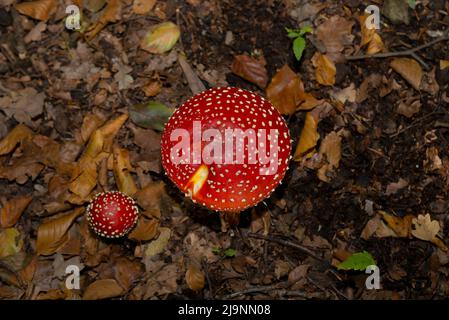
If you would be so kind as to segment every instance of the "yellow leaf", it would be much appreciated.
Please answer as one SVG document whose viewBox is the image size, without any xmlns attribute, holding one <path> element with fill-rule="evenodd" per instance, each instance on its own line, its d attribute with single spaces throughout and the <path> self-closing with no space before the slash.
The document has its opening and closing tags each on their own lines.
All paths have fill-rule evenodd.
<svg viewBox="0 0 449 320">
<path fill-rule="evenodd" d="M 20 237 L 20 233 L 17 229 L 13 228 L 8 228 L 0 232 L 0 259 L 12 255 L 17 254 L 22 249 L 23 245 L 23 241 Z"/>
<path fill-rule="evenodd" d="M 5 228 L 9 228 L 13 226 L 18 220 L 24 211 L 31 201 L 33 197 L 27 196 L 23 196 L 21 197 L 15 198 L 6 203 L 0 211 L 0 223 L 1 227 Z"/>
<path fill-rule="evenodd" d="M 164 250 L 168 243 L 170 239 L 171 235 L 171 231 L 170 229 L 165 227 L 161 227 L 160 229 L 160 233 L 157 239 L 156 239 L 145 245 L 144 257 L 152 257 L 160 253 Z"/>
<path fill-rule="evenodd" d="M 341 138 L 336 132 L 332 132 L 326 136 L 323 140 L 320 147 L 319 153 L 327 162 L 318 170 L 317 175 L 320 180 L 326 182 L 330 181 L 329 177 L 329 173 L 331 173 L 334 169 L 339 167 L 339 163 L 341 159 Z"/>
<path fill-rule="evenodd" d="M 383 211 L 379 211 L 378 213 L 387 224 L 389 228 L 393 230 L 398 237 L 409 237 L 410 235 L 413 216 L 411 215 L 407 215 L 403 217 L 399 217 L 391 215 Z"/>
<path fill-rule="evenodd" d="M 124 292 L 123 288 L 119 286 L 115 279 L 102 279 L 94 282 L 89 285 L 86 289 L 83 296 L 83 300 L 97 300 L 110 298 L 117 297 L 123 294 Z"/>
<path fill-rule="evenodd" d="M 394 58 L 390 64 L 391 68 L 401 75 L 409 84 L 411 84 L 414 89 L 418 91 L 420 90 L 421 82 L 423 77 L 423 73 L 422 69 L 420 65 L 416 60 L 409 58 Z"/>
<path fill-rule="evenodd" d="M 316 79 L 318 83 L 323 85 L 330 86 L 334 85 L 335 83 L 336 71 L 336 67 L 333 61 L 330 60 L 327 56 L 320 53 L 316 52 L 312 59 L 312 63 L 316 69 L 315 72 Z"/>
<path fill-rule="evenodd" d="M 153 8 L 156 3 L 156 0 L 134 0 L 133 5 L 133 12 L 137 14 L 146 14 Z"/>
<path fill-rule="evenodd" d="M 20 143 L 21 143 L 26 140 L 30 140 L 33 136 L 33 132 L 26 126 L 22 124 L 18 124 L 14 129 L 12 129 L 10 133 L 0 141 L 0 155 L 8 154 L 9 153 Z"/>
<path fill-rule="evenodd" d="M 36 246 L 38 255 L 50 255 L 58 251 L 68 240 L 68 231 L 74 220 L 80 215 L 84 212 L 84 208 L 78 208 L 70 213 L 55 219 L 45 222 L 38 227 L 37 236 L 37 242 Z"/>
<path fill-rule="evenodd" d="M 185 276 L 186 282 L 189 288 L 194 291 L 198 291 L 203 289 L 205 284 L 205 277 L 203 272 L 197 267 L 193 265 L 188 268 L 188 269 Z"/>
<path fill-rule="evenodd" d="M 115 144 L 113 149 L 114 161 L 114 167 L 113 169 L 116 182 L 119 190 L 124 193 L 131 196 L 135 194 L 138 190 L 132 177 L 131 172 L 133 169 L 130 163 L 128 150 L 122 149 Z"/>
<path fill-rule="evenodd" d="M 380 36 L 375 28 L 369 29 L 366 27 L 366 23 L 365 23 L 369 15 L 366 14 L 359 17 L 359 23 L 360 21 L 362 39 L 361 46 L 367 46 L 367 51 L 365 52 L 369 55 L 375 54 L 383 50 L 384 49 L 384 45 L 382 40 Z"/>
<path fill-rule="evenodd" d="M 305 123 L 300 136 L 299 142 L 296 149 L 293 159 L 296 161 L 300 161 L 303 157 L 308 155 L 315 147 L 320 137 L 318 132 L 317 132 L 319 120 L 317 116 L 315 116 L 312 112 L 308 112 L 305 119 Z"/>
<path fill-rule="evenodd" d="M 141 48 L 151 53 L 158 54 L 164 53 L 171 50 L 178 40 L 180 36 L 180 30 L 178 26 L 172 22 L 168 21 L 157 25 L 152 27 L 147 33 L 141 43 Z"/>
<path fill-rule="evenodd" d="M 30 17 L 37 20 L 46 21 L 49 19 L 50 15 L 55 12 L 58 4 L 56 0 L 40 0 L 36 1 L 22 2 L 15 5 L 15 9 L 22 14 Z"/>
</svg>

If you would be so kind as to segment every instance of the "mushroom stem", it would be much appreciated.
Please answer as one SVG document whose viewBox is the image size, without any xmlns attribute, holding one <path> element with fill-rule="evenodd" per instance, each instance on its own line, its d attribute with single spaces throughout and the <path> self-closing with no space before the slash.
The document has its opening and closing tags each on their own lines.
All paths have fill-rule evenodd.
<svg viewBox="0 0 449 320">
<path fill-rule="evenodd" d="M 237 227 L 240 222 L 240 211 L 225 211 L 220 212 L 221 232 L 227 232 L 228 228 L 233 227 Z"/>
</svg>

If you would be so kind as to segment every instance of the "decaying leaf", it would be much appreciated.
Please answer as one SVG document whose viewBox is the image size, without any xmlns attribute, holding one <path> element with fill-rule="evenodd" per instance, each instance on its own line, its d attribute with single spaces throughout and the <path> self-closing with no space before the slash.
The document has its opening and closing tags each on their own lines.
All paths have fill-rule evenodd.
<svg viewBox="0 0 449 320">
<path fill-rule="evenodd" d="M 195 291 L 199 291 L 203 289 L 205 284 L 205 276 L 203 272 L 196 266 L 195 265 L 191 265 L 186 272 L 185 278 L 188 286 L 191 290 Z"/>
<path fill-rule="evenodd" d="M 26 140 L 30 140 L 33 136 L 33 132 L 26 126 L 22 124 L 18 124 L 15 128 L 11 130 L 9 134 L 0 141 L 0 155 L 8 154 L 9 153 L 20 143 L 21 143 Z"/>
<path fill-rule="evenodd" d="M 321 143 L 319 153 L 321 155 L 322 159 L 326 161 L 324 165 L 318 170 L 317 175 L 320 180 L 325 182 L 329 182 L 334 169 L 339 167 L 339 163 L 341 159 L 341 138 L 339 134 L 335 132 L 331 132 L 325 137 Z"/>
<path fill-rule="evenodd" d="M 388 213 L 383 211 L 379 211 L 378 213 L 387 224 L 390 229 L 394 231 L 395 234 L 399 237 L 409 237 L 410 235 L 413 216 L 411 215 L 407 215 L 403 217 L 400 217 L 389 214 Z"/>
<path fill-rule="evenodd" d="M 147 14 L 153 8 L 156 3 L 156 0 L 134 0 L 133 5 L 133 12 L 137 14 Z"/>
<path fill-rule="evenodd" d="M 159 131 L 163 131 L 164 126 L 170 117 L 173 113 L 173 110 L 169 108 L 165 105 L 156 101 L 152 101 L 147 103 L 142 103 L 130 106 L 129 109 L 130 118 L 132 122 L 141 127 L 149 129 L 150 128 Z"/>
<path fill-rule="evenodd" d="M 359 23 L 360 21 L 362 39 L 361 46 L 367 46 L 366 54 L 371 55 L 381 52 L 384 48 L 383 42 L 380 36 L 375 28 L 367 28 L 366 22 L 370 15 L 364 14 L 359 17 Z"/>
<path fill-rule="evenodd" d="M 8 228 L 0 231 L 0 258 L 2 258 L 14 255 L 21 251 L 23 245 L 23 241 L 20 235 L 20 232 L 15 228 Z"/>
<path fill-rule="evenodd" d="M 0 224 L 2 228 L 9 228 L 15 225 L 18 220 L 26 208 L 32 200 L 32 196 L 22 196 L 13 199 L 6 203 L 0 210 Z"/>
<path fill-rule="evenodd" d="M 119 190 L 124 193 L 132 197 L 138 190 L 131 173 L 134 170 L 130 162 L 129 158 L 129 154 L 128 150 L 120 148 L 118 145 L 114 145 L 113 149 L 114 165 L 113 169 L 115 180 Z"/>
<path fill-rule="evenodd" d="M 440 230 L 440 226 L 438 221 L 432 220 L 429 214 L 424 215 L 418 215 L 418 217 L 412 219 L 413 229 L 412 227 L 411 234 L 415 237 L 422 240 L 431 242 L 435 244 L 443 250 L 447 252 L 447 247 L 437 236 Z"/>
<path fill-rule="evenodd" d="M 318 26 L 316 33 L 317 38 L 322 42 L 326 49 L 326 53 L 334 62 L 338 60 L 338 57 L 346 45 L 351 45 L 354 38 L 352 34 L 353 22 L 342 17 L 334 15 L 323 23 Z"/>
<path fill-rule="evenodd" d="M 99 19 L 89 27 L 85 34 L 86 41 L 91 41 L 108 23 L 112 23 L 117 21 L 121 19 L 122 1 L 120 0 L 111 0 L 107 1 L 107 5 Z"/>
<path fill-rule="evenodd" d="M 135 227 L 128 236 L 129 239 L 140 241 L 146 241 L 154 239 L 157 235 L 159 231 L 159 221 L 156 219 L 148 219 L 142 216 L 141 216 L 138 221 L 136 226 Z"/>
<path fill-rule="evenodd" d="M 110 298 L 117 297 L 123 294 L 124 292 L 123 288 L 113 279 L 102 279 L 94 282 L 89 285 L 86 289 L 83 296 L 83 300 L 97 300 Z"/>
<path fill-rule="evenodd" d="M 59 1 L 53 0 L 38 0 L 36 1 L 22 2 L 15 5 L 16 10 L 24 15 L 28 16 L 34 19 L 43 21 L 47 21 L 51 15 L 55 12 Z"/>
<path fill-rule="evenodd" d="M 38 255 L 50 255 L 58 251 L 68 240 L 68 231 L 74 220 L 84 212 L 84 208 L 78 208 L 70 213 L 55 219 L 50 220 L 41 224 L 38 228 L 37 237 L 37 242 L 36 246 Z"/>
<path fill-rule="evenodd" d="M 175 24 L 169 21 L 151 27 L 142 40 L 140 45 L 142 49 L 154 54 L 161 54 L 167 52 L 171 50 L 178 40 L 180 36 L 180 28 Z"/>
<path fill-rule="evenodd" d="M 396 193 L 400 190 L 408 186 L 408 181 L 404 179 L 400 178 L 397 182 L 390 183 L 386 188 L 386 196 L 391 195 Z"/>
<path fill-rule="evenodd" d="M 278 110 L 282 114 L 289 115 L 293 114 L 298 110 L 310 110 L 322 102 L 316 99 L 311 94 L 304 92 L 304 85 L 300 78 L 296 73 L 292 71 L 288 65 L 284 65 L 275 75 L 272 79 L 266 90 L 267 97 L 270 101 Z"/>
<path fill-rule="evenodd" d="M 421 82 L 423 77 L 423 73 L 422 69 L 420 65 L 416 60 L 409 58 L 394 58 L 390 64 L 391 68 L 401 75 L 414 89 L 418 91 L 420 90 Z"/>
<path fill-rule="evenodd" d="M 163 182 L 160 181 L 158 182 L 151 183 L 141 189 L 135 194 L 135 198 L 137 202 L 144 210 L 143 214 L 152 217 L 152 216 L 156 217 L 160 217 L 160 208 L 161 198 L 165 191 L 165 186 Z"/>
<path fill-rule="evenodd" d="M 327 56 L 320 53 L 316 52 L 312 58 L 312 62 L 315 68 L 315 75 L 317 82 L 323 85 L 330 86 L 335 85 L 336 73 L 336 67 L 333 61 L 330 60 Z"/>
<path fill-rule="evenodd" d="M 170 229 L 165 227 L 158 228 L 160 232 L 158 238 L 145 245 L 144 246 L 144 256 L 145 258 L 152 257 L 160 253 L 164 250 L 168 243 L 170 239 L 171 235 L 171 231 Z"/>
<path fill-rule="evenodd" d="M 318 141 L 320 136 L 317 130 L 318 128 L 319 119 L 313 112 L 308 112 L 306 115 L 304 126 L 302 130 L 298 144 L 293 158 L 295 161 L 299 161 L 305 157 L 311 154 L 315 147 Z"/>
<path fill-rule="evenodd" d="M 268 78 L 267 71 L 265 67 L 266 61 L 262 58 L 257 59 L 246 54 L 240 55 L 235 55 L 231 68 L 232 72 L 237 75 L 248 81 L 258 85 L 261 89 L 265 88 L 268 82 Z"/>
</svg>

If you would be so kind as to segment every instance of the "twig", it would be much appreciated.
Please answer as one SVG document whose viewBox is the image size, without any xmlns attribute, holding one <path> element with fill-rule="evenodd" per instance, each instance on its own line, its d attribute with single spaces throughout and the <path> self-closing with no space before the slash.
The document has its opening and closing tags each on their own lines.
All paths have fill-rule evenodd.
<svg viewBox="0 0 449 320">
<path fill-rule="evenodd" d="M 328 264 L 328 261 L 327 261 L 321 257 L 316 254 L 308 248 L 297 243 L 291 241 L 285 240 L 270 236 L 266 236 L 258 234 L 252 233 L 251 233 L 246 234 L 250 237 L 264 240 L 273 242 L 294 248 L 299 250 L 313 258 L 325 263 Z"/>
<path fill-rule="evenodd" d="M 444 31 L 444 35 L 437 38 L 429 42 L 414 48 L 400 51 L 381 53 L 371 55 L 367 55 L 345 56 L 347 61 L 351 61 L 367 59 L 384 58 L 403 56 L 410 56 L 414 58 L 420 62 L 428 71 L 429 67 L 416 53 L 417 52 L 441 42 L 449 40 L 448 30 Z"/>
<path fill-rule="evenodd" d="M 272 285 L 270 286 L 258 286 L 254 287 L 244 290 L 236 292 L 224 296 L 221 298 L 225 300 L 227 299 L 231 299 L 240 296 L 253 293 L 265 293 L 271 291 L 277 290 L 281 290 L 278 285 Z"/>
<path fill-rule="evenodd" d="M 205 272 L 206 278 L 208 285 L 210 298 L 213 299 L 214 299 L 214 292 L 211 280 L 210 278 L 208 266 L 206 261 L 204 260 L 203 259 L 202 264 L 203 268 Z"/>
</svg>

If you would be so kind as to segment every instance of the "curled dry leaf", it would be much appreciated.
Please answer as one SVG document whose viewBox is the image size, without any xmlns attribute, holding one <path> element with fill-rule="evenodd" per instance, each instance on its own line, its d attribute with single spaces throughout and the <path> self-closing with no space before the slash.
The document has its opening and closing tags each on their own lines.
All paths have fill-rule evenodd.
<svg viewBox="0 0 449 320">
<path fill-rule="evenodd" d="M 78 208 L 70 213 L 60 217 L 43 223 L 38 227 L 37 238 L 37 242 L 36 246 L 38 255 L 50 255 L 58 251 L 58 249 L 62 248 L 69 239 L 68 235 L 68 231 L 74 220 L 84 212 L 84 208 Z"/>
<path fill-rule="evenodd" d="M 389 228 L 394 231 L 395 234 L 399 237 L 409 237 L 410 235 L 413 216 L 411 215 L 407 215 L 403 217 L 399 217 L 391 215 L 383 211 L 379 211 L 378 213 L 386 223 Z"/>
<path fill-rule="evenodd" d="M 156 3 L 156 0 L 134 0 L 133 5 L 133 12 L 137 14 L 147 14 L 153 8 Z"/>
<path fill-rule="evenodd" d="M 128 238 L 133 240 L 140 241 L 146 241 L 154 239 L 157 235 L 159 230 L 159 221 L 156 219 L 148 219 L 142 216 L 141 216 L 138 221 L 136 226 L 135 227 L 128 236 Z"/>
<path fill-rule="evenodd" d="M 312 62 L 315 68 L 315 76 L 318 83 L 323 85 L 330 86 L 335 84 L 336 74 L 336 67 L 333 61 L 330 60 L 327 56 L 320 53 L 316 52 L 312 58 Z"/>
<path fill-rule="evenodd" d="M 15 5 L 16 10 L 22 14 L 30 17 L 34 19 L 43 21 L 47 21 L 51 15 L 55 12 L 59 1 L 53 0 L 38 0 L 36 1 L 22 2 Z"/>
<path fill-rule="evenodd" d="M 366 25 L 366 20 L 371 16 L 367 14 L 359 16 L 359 20 L 361 28 L 361 33 L 362 37 L 361 46 L 367 46 L 366 54 L 371 55 L 375 54 L 382 51 L 384 49 L 384 45 L 382 39 L 375 28 L 368 29 Z"/>
<path fill-rule="evenodd" d="M 322 102 L 306 92 L 304 90 L 304 85 L 300 78 L 296 73 L 292 71 L 288 65 L 284 65 L 275 75 L 272 79 L 266 90 L 267 97 L 270 101 L 278 110 L 282 114 L 289 115 L 293 114 L 298 110 L 308 110 L 313 108 Z"/>
<path fill-rule="evenodd" d="M 86 41 L 91 41 L 108 23 L 112 23 L 117 21 L 121 19 L 122 0 L 111 0 L 107 2 L 107 5 L 99 19 L 92 25 L 88 29 L 85 34 Z"/>
<path fill-rule="evenodd" d="M 31 201 L 33 197 L 27 196 L 23 196 L 21 197 L 15 198 L 6 203 L 0 211 L 0 226 L 3 228 L 9 228 L 15 225 L 18 220 L 24 211 Z"/>
<path fill-rule="evenodd" d="M 143 214 L 150 217 L 152 216 L 156 217 L 160 217 L 160 208 L 161 198 L 165 192 L 165 187 L 164 183 L 160 181 L 161 182 L 156 182 L 148 184 L 144 188 L 140 190 L 135 194 L 135 198 L 137 202 L 144 210 Z"/>
<path fill-rule="evenodd" d="M 336 61 L 341 52 L 346 45 L 351 45 L 354 38 L 352 34 L 352 30 L 354 23 L 351 21 L 339 16 L 333 16 L 317 27 L 316 35 L 326 49 L 327 54 L 332 58 L 332 61 Z"/>
<path fill-rule="evenodd" d="M 14 255 L 20 252 L 23 246 L 23 241 L 20 236 L 20 232 L 15 228 L 8 228 L 0 231 L 0 258 L 2 258 Z"/>
<path fill-rule="evenodd" d="M 416 60 L 409 58 L 394 58 L 390 64 L 391 68 L 401 75 L 414 89 L 418 91 L 420 90 L 421 82 L 423 77 L 423 73 L 422 69 L 420 65 Z"/>
<path fill-rule="evenodd" d="M 8 154 L 9 153 L 20 143 L 21 143 L 26 140 L 30 140 L 33 136 L 33 132 L 26 126 L 22 124 L 18 124 L 15 128 L 11 130 L 9 134 L 0 141 L 0 155 Z"/>
<path fill-rule="evenodd" d="M 205 277 L 203 272 L 197 267 L 193 265 L 191 265 L 186 272 L 185 278 L 188 286 L 191 290 L 195 291 L 199 291 L 203 289 L 205 284 Z"/>
<path fill-rule="evenodd" d="M 102 279 L 94 282 L 89 285 L 86 289 L 83 296 L 83 300 L 98 300 L 117 297 L 122 295 L 124 292 L 123 288 L 113 279 Z"/>
<path fill-rule="evenodd" d="M 330 180 L 329 176 L 333 173 L 334 169 L 339 167 L 339 163 L 341 159 L 341 138 L 339 134 L 335 132 L 331 132 L 324 138 L 321 144 L 320 148 L 319 153 L 326 162 L 322 167 L 318 170 L 317 175 L 320 180 L 325 182 L 329 182 Z"/>
<path fill-rule="evenodd" d="M 142 49 L 151 53 L 156 54 L 161 54 L 167 52 L 171 50 L 178 40 L 180 36 L 180 28 L 175 24 L 169 21 L 151 27 L 142 40 L 140 45 Z"/>
<path fill-rule="evenodd" d="M 104 117 L 97 114 L 89 113 L 84 117 L 80 132 L 77 136 L 77 143 L 79 144 L 83 144 L 87 142 L 92 134 L 99 127 L 104 124 L 105 120 Z"/>
<path fill-rule="evenodd" d="M 132 197 L 138 190 L 136 185 L 131 174 L 132 171 L 134 171 L 129 159 L 129 154 L 128 150 L 120 148 L 118 145 L 114 145 L 113 152 L 114 163 L 113 168 L 114 175 L 117 186 L 120 191 Z"/>
<path fill-rule="evenodd" d="M 261 89 L 265 88 L 268 82 L 268 78 L 267 71 L 265 67 L 266 63 L 264 59 L 262 58 L 257 59 L 246 54 L 245 54 L 235 56 L 231 68 L 232 72 L 237 75 L 248 81 L 258 85 Z"/>
<path fill-rule="evenodd" d="M 170 229 L 165 227 L 161 227 L 160 232 L 158 238 L 145 245 L 144 246 L 144 257 L 147 258 L 152 257 L 160 253 L 164 250 L 168 243 L 170 239 L 171 235 L 171 231 Z"/>
<path fill-rule="evenodd" d="M 310 156 L 316 145 L 318 141 L 320 136 L 317 130 L 318 128 L 319 119 L 317 115 L 312 112 L 308 112 L 306 115 L 304 126 L 302 130 L 298 144 L 293 158 L 295 161 L 299 161 L 306 157 Z"/>
</svg>

